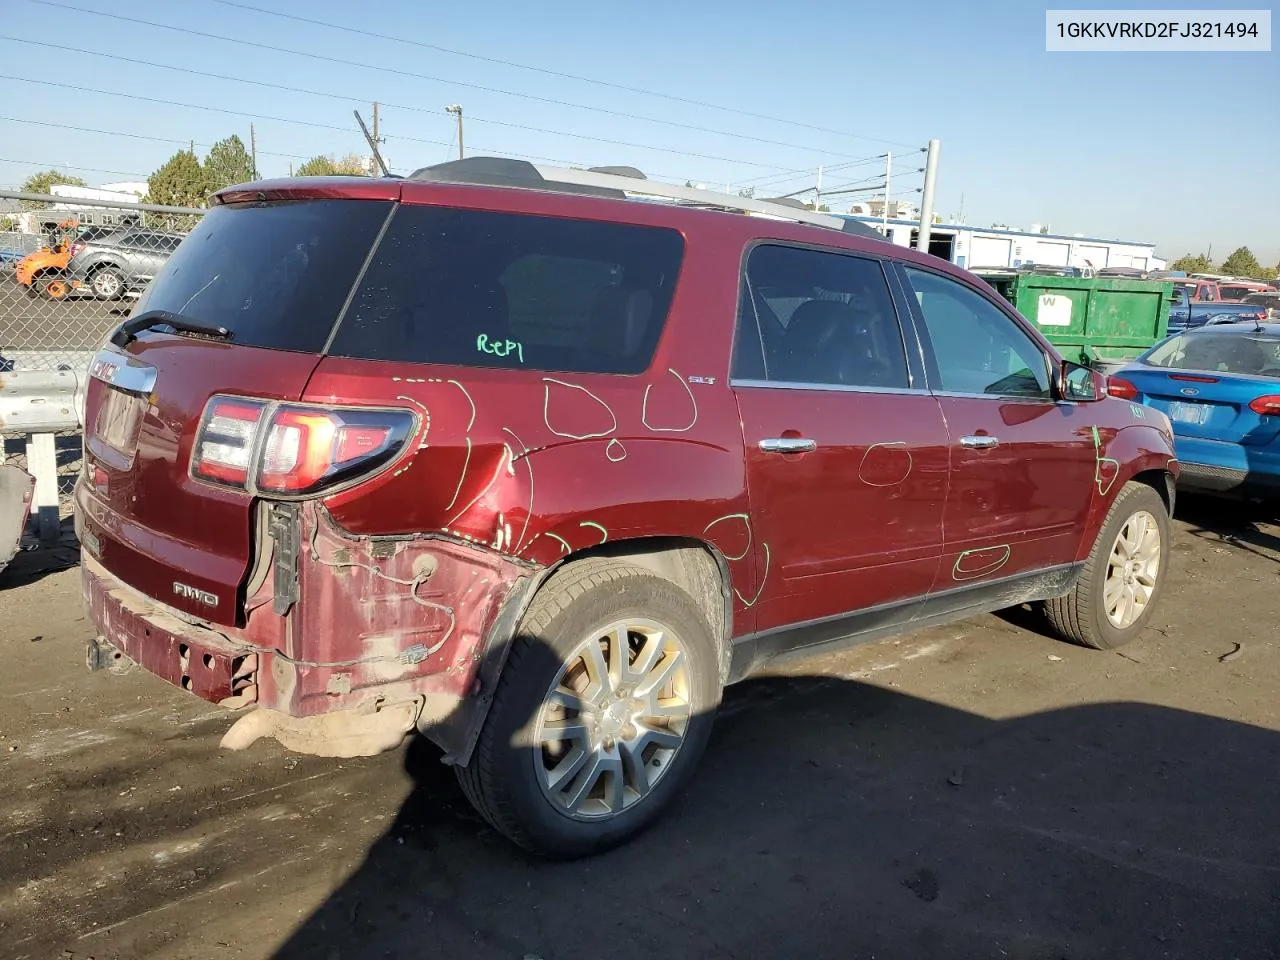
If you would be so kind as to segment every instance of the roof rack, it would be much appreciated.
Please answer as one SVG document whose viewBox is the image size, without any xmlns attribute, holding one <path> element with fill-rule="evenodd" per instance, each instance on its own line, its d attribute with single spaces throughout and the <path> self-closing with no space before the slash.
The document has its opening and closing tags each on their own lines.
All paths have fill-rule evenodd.
<svg viewBox="0 0 1280 960">
<path fill-rule="evenodd" d="M 527 161 L 496 157 L 472 157 L 424 167 L 411 173 L 408 180 L 520 187 L 622 199 L 631 198 L 659 198 L 706 209 L 728 210 L 833 229 L 850 234 L 884 240 L 879 232 L 856 220 L 810 210 L 792 198 L 761 200 L 650 180 L 637 168 L 626 166 L 606 166 L 581 169 L 531 163 Z"/>
</svg>

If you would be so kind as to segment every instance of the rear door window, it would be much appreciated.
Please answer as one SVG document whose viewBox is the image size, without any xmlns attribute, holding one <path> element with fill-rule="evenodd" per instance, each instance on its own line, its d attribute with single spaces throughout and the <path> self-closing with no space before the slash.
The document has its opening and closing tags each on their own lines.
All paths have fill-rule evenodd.
<svg viewBox="0 0 1280 960">
<path fill-rule="evenodd" d="M 227 327 L 235 344 L 303 352 L 321 352 L 373 243 L 390 210 L 390 202 L 328 199 L 212 208 L 177 248 L 134 311 L 164 310 L 207 325 Z"/>
<path fill-rule="evenodd" d="M 616 374 L 643 373 L 653 357 L 671 302 L 683 253 L 683 237 L 675 230 L 627 224 L 425 206 L 404 206 L 396 213 L 364 277 L 329 351 L 332 355 L 361 359 L 470 366 Z"/>
</svg>

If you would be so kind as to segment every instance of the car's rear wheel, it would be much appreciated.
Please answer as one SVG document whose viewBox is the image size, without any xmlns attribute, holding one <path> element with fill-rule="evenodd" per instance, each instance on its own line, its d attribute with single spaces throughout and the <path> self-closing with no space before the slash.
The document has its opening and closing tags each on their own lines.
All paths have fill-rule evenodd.
<svg viewBox="0 0 1280 960">
<path fill-rule="evenodd" d="M 498 830 L 524 848 L 544 856 L 567 858 L 598 852 L 631 838 L 661 815 L 690 776 L 704 748 L 720 694 L 715 640 L 694 602 L 683 590 L 643 569 L 609 560 L 587 560 L 568 568 L 538 592 L 520 628 L 470 764 L 457 770 L 463 789 L 477 810 Z"/>
<path fill-rule="evenodd" d="M 1162 592 L 1169 559 L 1171 524 L 1165 502 L 1154 489 L 1140 482 L 1130 482 L 1121 490 L 1104 521 L 1075 588 L 1065 596 L 1046 601 L 1043 607 L 1054 629 L 1067 640 L 1097 649 L 1114 649 L 1131 641 L 1146 628 Z"/>
<path fill-rule="evenodd" d="M 108 266 L 97 269 L 93 274 L 90 283 L 93 292 L 98 299 L 111 300 L 117 299 L 124 293 L 125 279 L 123 274 L 117 267 Z"/>
</svg>

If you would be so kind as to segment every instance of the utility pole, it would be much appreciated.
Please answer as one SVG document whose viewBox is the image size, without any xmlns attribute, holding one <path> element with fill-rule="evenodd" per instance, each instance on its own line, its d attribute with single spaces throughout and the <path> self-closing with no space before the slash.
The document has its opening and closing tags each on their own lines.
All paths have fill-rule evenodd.
<svg viewBox="0 0 1280 960">
<path fill-rule="evenodd" d="M 459 104 L 454 104 L 445 108 L 447 112 L 456 116 L 457 128 L 458 158 L 460 160 L 464 158 L 463 119 L 463 107 Z"/>
<path fill-rule="evenodd" d="M 252 174 L 255 179 L 259 176 L 256 164 L 256 135 L 254 126 L 251 122 L 250 133 L 250 146 Z"/>
<path fill-rule="evenodd" d="M 379 103 L 375 101 L 372 105 L 372 135 L 375 142 L 381 144 L 379 120 L 380 122 L 379 109 Z"/>
<path fill-rule="evenodd" d="M 882 232 L 887 239 L 889 235 L 888 226 L 890 197 L 891 191 L 892 153 L 887 152 L 885 156 L 886 161 L 885 178 L 885 194 L 884 205 L 882 213 Z"/>
<path fill-rule="evenodd" d="M 820 165 L 817 170 L 815 192 L 814 211 L 818 212 L 821 205 L 821 188 L 823 167 Z"/>
<path fill-rule="evenodd" d="M 933 213 L 935 187 L 940 141 L 936 138 L 929 141 L 927 149 L 927 156 L 920 217 L 920 225 L 918 233 L 917 250 L 928 253 Z"/>
</svg>

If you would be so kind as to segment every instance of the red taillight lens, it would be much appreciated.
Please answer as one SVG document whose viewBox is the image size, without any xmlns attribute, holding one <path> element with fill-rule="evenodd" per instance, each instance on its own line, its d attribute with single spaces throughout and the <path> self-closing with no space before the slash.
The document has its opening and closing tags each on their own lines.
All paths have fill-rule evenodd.
<svg viewBox="0 0 1280 960">
<path fill-rule="evenodd" d="M 193 474 L 199 478 L 225 485 L 244 487 L 248 480 L 255 434 L 266 405 L 258 401 L 216 397 L 208 404 L 199 429 L 193 454 Z"/>
<path fill-rule="evenodd" d="M 1257 398 L 1250 402 L 1249 407 L 1253 412 L 1266 416 L 1280 416 L 1280 395 L 1266 395 Z"/>
<path fill-rule="evenodd" d="M 68 249 L 71 257 L 76 256 L 86 248 L 86 244 L 82 242 L 73 242 Z"/>
<path fill-rule="evenodd" d="M 238 398 L 216 397 L 209 402 L 198 436 L 192 471 L 195 477 L 260 493 L 296 496 L 319 492 L 373 472 L 394 459 L 413 433 L 415 418 L 409 411 L 352 409 L 245 401 Z M 259 432 L 266 431 L 258 449 Z"/>
<path fill-rule="evenodd" d="M 1173 380 L 1202 383 L 1215 383 L 1219 382 L 1219 378 L 1208 376 L 1188 374 L 1175 374 L 1168 375 Z"/>
<path fill-rule="evenodd" d="M 1138 396 L 1138 391 L 1135 385 L 1128 380 L 1118 377 L 1109 377 L 1107 385 L 1107 391 L 1110 396 L 1127 400 L 1135 400 Z"/>
</svg>

